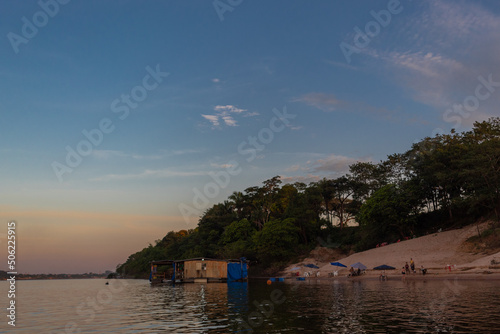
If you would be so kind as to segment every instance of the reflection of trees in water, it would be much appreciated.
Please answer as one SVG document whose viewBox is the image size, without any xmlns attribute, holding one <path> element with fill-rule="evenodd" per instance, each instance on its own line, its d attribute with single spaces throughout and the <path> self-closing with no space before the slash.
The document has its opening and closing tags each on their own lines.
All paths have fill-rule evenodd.
<svg viewBox="0 0 500 334">
<path fill-rule="evenodd" d="M 149 306 L 151 317 L 163 330 L 179 333 L 232 333 L 245 330 L 249 333 L 338 333 L 404 333 L 427 332 L 491 332 L 491 328 L 499 328 L 500 322 L 496 314 L 500 303 L 500 293 L 496 284 L 484 282 L 422 281 L 368 281 L 351 281 L 311 279 L 307 281 L 291 281 L 268 285 L 263 281 L 252 281 L 248 283 L 210 284 L 188 284 L 149 289 L 154 298 L 143 299 Z M 279 304 L 269 304 L 272 292 L 280 292 L 284 302 Z"/>
</svg>

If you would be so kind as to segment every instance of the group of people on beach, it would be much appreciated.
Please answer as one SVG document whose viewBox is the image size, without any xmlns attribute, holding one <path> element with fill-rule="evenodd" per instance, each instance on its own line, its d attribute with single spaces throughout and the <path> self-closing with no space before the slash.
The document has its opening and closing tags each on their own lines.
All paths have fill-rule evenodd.
<svg viewBox="0 0 500 334">
<path fill-rule="evenodd" d="M 407 261 L 405 265 L 405 266 L 402 267 L 402 272 L 403 278 L 404 280 L 405 275 L 410 273 L 410 269 L 412 273 L 416 273 L 415 270 L 415 264 L 412 258 L 410 260 L 410 266 Z"/>
<path fill-rule="evenodd" d="M 404 280 L 405 275 L 411 273 L 416 274 L 415 265 L 415 264 L 412 258 L 410 259 L 410 263 L 409 265 L 407 261 L 405 265 L 405 266 L 402 267 L 402 272 L 403 278 Z M 420 270 L 423 276 L 424 275 L 425 275 L 427 271 L 423 266 L 421 266 Z"/>
</svg>

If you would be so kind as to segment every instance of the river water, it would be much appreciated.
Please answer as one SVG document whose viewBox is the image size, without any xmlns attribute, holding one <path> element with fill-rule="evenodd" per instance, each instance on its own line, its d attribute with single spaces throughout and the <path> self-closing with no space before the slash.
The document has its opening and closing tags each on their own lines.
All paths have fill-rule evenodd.
<svg viewBox="0 0 500 334">
<path fill-rule="evenodd" d="M 8 325 L 7 311 L 4 307 L 0 325 L 0 333 L 229 333 L 500 333 L 500 281 L 465 281 L 443 280 L 413 281 L 353 281 L 313 280 L 307 281 L 290 281 L 268 284 L 264 281 L 253 281 L 246 283 L 232 283 L 192 284 L 150 287 L 146 280 L 110 280 L 107 286 L 104 280 L 66 280 L 16 281 L 16 327 Z M 3 305 L 8 306 L 7 282 L 0 282 L 0 299 Z"/>
</svg>

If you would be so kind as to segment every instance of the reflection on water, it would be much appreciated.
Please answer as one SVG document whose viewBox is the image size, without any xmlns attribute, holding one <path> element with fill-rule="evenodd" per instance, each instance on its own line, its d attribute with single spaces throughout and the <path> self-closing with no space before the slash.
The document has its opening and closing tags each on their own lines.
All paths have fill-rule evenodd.
<svg viewBox="0 0 500 334">
<path fill-rule="evenodd" d="M 17 323 L 14 332 L 5 319 L 0 324 L 0 333 L 165 333 L 355 333 L 492 333 L 500 327 L 499 311 L 500 307 L 500 281 L 335 281 L 327 280 L 293 281 L 268 285 L 263 280 L 246 283 L 213 284 L 192 284 L 150 287 L 147 281 L 137 280 L 111 280 L 109 285 L 104 285 L 104 280 L 52 280 L 48 281 L 18 281 L 16 299 Z M 0 282 L 0 294 L 7 296 L 7 282 Z"/>
</svg>

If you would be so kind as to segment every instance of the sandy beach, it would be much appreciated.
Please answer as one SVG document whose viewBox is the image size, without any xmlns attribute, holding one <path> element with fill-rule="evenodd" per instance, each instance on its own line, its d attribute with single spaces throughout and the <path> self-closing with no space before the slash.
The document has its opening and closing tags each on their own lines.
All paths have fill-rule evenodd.
<svg viewBox="0 0 500 334">
<path fill-rule="evenodd" d="M 282 272 L 282 276 L 289 277 L 294 273 L 299 272 L 302 277 L 306 271 L 315 276 L 319 273 L 319 277 L 324 278 L 331 277 L 336 270 L 339 278 L 346 277 L 349 273 L 349 266 L 357 262 L 361 262 L 368 268 L 361 279 L 378 279 L 381 272 L 372 268 L 385 264 L 397 269 L 385 271 L 388 276 L 401 279 L 402 268 L 411 258 L 415 262 L 416 274 L 411 273 L 406 275 L 406 279 L 437 279 L 441 278 L 476 279 L 500 279 L 500 264 L 493 265 L 492 261 L 500 263 L 500 252 L 490 254 L 465 252 L 464 243 L 466 239 L 477 234 L 478 225 L 471 225 L 463 228 L 431 234 L 424 236 L 357 253 L 344 257 L 338 255 L 330 249 L 316 249 L 311 256 L 298 263 L 290 265 Z M 329 262 L 339 262 L 347 266 L 347 268 L 332 266 Z M 319 269 L 304 268 L 304 264 L 315 264 Z M 422 266 L 427 269 L 427 275 L 422 275 L 418 269 Z M 483 223 L 478 227 L 482 231 L 487 228 L 487 224 Z M 300 270 L 291 270 L 296 267 L 300 267 Z"/>
</svg>

